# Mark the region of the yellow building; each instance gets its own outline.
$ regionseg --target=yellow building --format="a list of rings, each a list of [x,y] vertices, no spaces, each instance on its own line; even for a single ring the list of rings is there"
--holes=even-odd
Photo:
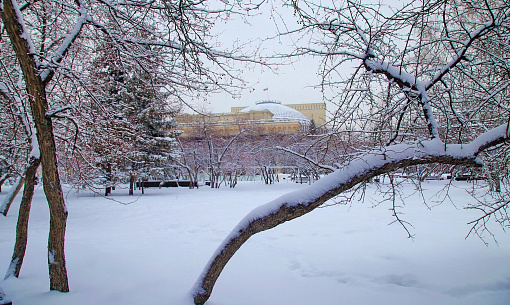
[[[326,124],[326,103],[308,103],[304,104],[288,104],[282,105],[298,111],[304,115],[310,120],[313,120],[317,126],[322,126]],[[250,107],[246,106],[242,106],[240,107],[231,107],[231,113],[238,113],[243,110]],[[278,102],[265,101],[257,103],[257,105],[263,103],[276,103]]]
[[[262,101],[253,106],[237,107],[232,107],[230,113],[218,113],[209,115],[185,114],[176,117],[177,125],[177,129],[183,132],[181,136],[199,136],[204,134],[204,126],[207,132],[217,135],[234,135],[244,130],[250,132],[258,134],[271,133],[295,133],[309,128],[312,123],[316,126],[324,125],[326,121],[326,108],[325,103],[300,104],[282,105],[281,103],[272,101]]]

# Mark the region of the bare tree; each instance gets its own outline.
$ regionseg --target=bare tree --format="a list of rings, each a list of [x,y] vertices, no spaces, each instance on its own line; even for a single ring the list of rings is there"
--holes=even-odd
[[[236,172],[233,167],[236,157],[241,151],[237,146],[242,144],[244,133],[248,130],[240,126],[239,131],[233,135],[227,135],[215,130],[214,124],[208,121],[208,117],[204,114],[200,123],[196,125],[192,132],[188,135],[179,140],[181,151],[181,158],[177,162],[187,170],[195,178],[190,178],[196,181],[198,172],[202,170],[207,171],[211,188],[219,188],[222,182],[230,176],[233,180],[232,174]]]
[[[50,289],[64,292],[69,291],[65,261],[64,248],[65,230],[67,215],[58,172],[56,156],[56,149],[51,118],[46,115],[49,107],[46,95],[45,83],[52,78],[54,71],[50,69],[44,78],[39,73],[40,65],[36,56],[34,48],[24,21],[20,19],[22,15],[16,2],[10,1],[4,1],[1,13],[3,23],[6,29],[22,70],[30,102],[32,116],[37,130],[37,138],[41,152],[41,160],[43,172],[44,188],[50,208],[50,233],[48,241],[48,261],[50,273]],[[83,22],[77,26],[82,26]],[[67,48],[62,53],[66,52]]]
[[[253,235],[308,213],[332,198],[376,176],[409,166],[428,164],[443,164],[478,168],[492,161],[484,157],[488,151],[497,150],[506,153],[510,136],[509,80],[507,67],[509,63],[507,41],[510,36],[510,7],[506,1],[412,1],[397,9],[378,4],[366,5],[347,0],[330,7],[315,1],[292,0],[285,3],[294,7],[303,31],[311,31],[311,37],[317,38],[313,44],[297,48],[296,54],[322,57],[323,89],[329,91],[339,107],[334,117],[333,126],[339,132],[349,131],[356,132],[365,139],[354,154],[335,171],[304,190],[288,194],[249,213],[224,240],[205,267],[193,290],[195,304],[204,304],[209,297],[216,281],[225,266],[239,248]],[[484,230],[485,221],[492,215],[502,224],[508,225],[509,219],[506,213],[509,200],[491,200],[479,205],[485,213],[473,223],[475,229]],[[345,76],[343,64],[357,62],[351,75]],[[505,52],[493,52],[501,47]]]
[[[216,20],[232,13],[243,13],[251,5],[221,3],[210,5],[204,2],[181,1],[175,4],[165,1],[135,2],[122,2],[83,0],[63,4],[59,1],[42,1],[28,2],[20,6],[16,0],[1,0],[0,11],[2,23],[2,35],[7,34],[7,42],[13,50],[9,69],[17,67],[20,71],[20,88],[24,88],[29,107],[28,113],[34,124],[40,156],[44,189],[50,209],[50,229],[48,241],[48,259],[50,282],[50,290],[69,292],[64,249],[67,210],[63,196],[58,164],[58,148],[68,145],[73,153],[79,153],[77,135],[84,130],[85,123],[95,124],[94,118],[81,111],[88,106],[91,110],[103,108],[92,85],[86,81],[87,67],[94,59],[91,49],[96,43],[108,46],[124,55],[124,66],[137,66],[147,73],[162,72],[165,91],[179,101],[184,102],[186,96],[236,87],[236,77],[228,65],[233,61],[253,62],[252,57],[236,56],[234,50],[219,51],[215,49],[216,42],[208,31]],[[152,61],[157,61],[156,67],[164,67],[157,71],[151,70]]]

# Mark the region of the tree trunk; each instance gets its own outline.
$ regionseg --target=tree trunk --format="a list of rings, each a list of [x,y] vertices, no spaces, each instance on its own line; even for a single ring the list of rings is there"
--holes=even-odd
[[[265,166],[261,168],[261,173],[265,184],[269,184],[268,177],[266,170],[266,167]]]
[[[129,193],[127,194],[132,195],[134,194],[133,188],[134,186],[134,181],[130,180]]]
[[[26,89],[28,93],[31,110],[37,133],[37,138],[40,150],[44,191],[49,205],[50,213],[50,228],[48,240],[48,257],[50,284],[50,290],[69,292],[64,250],[65,233],[67,216],[67,211],[64,200],[57,165],[56,148],[51,118],[47,116],[48,104],[44,83],[39,73],[39,68],[35,59],[34,48],[27,39],[29,33],[25,33],[20,15],[15,10],[12,0],[4,0],[1,15],[4,26],[7,32],[23,73]]]
[[[0,213],[6,217],[12,203],[19,192],[25,181],[23,177],[19,177],[11,188],[11,189],[6,197],[2,203],[0,207]]]
[[[20,206],[16,231],[16,239],[12,259],[6,274],[5,278],[12,276],[18,278],[23,261],[27,243],[27,237],[28,223],[31,205],[34,192],[36,173],[40,163],[40,159],[33,157],[25,171],[25,185],[22,200]]]
[[[193,181],[194,179],[194,184],[196,184],[196,188],[198,189],[199,187],[198,172],[197,170],[194,175]]]
[[[105,190],[105,196],[109,196],[111,193],[112,189],[111,184],[112,178],[112,174],[111,163],[107,163],[106,168],[106,185],[107,183]]]
[[[133,195],[134,193],[135,180],[136,176],[131,171],[130,176],[130,180],[129,191],[129,195]]]
[[[183,167],[187,170],[190,182],[189,187],[191,189],[193,189],[195,186],[195,181],[197,181],[195,177],[194,178],[193,173],[190,167],[186,165]],[[198,182],[197,184],[197,189],[198,187]]]

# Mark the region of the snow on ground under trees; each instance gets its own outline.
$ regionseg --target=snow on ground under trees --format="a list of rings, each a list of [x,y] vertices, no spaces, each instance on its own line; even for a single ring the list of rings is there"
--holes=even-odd
[[[454,181],[449,190],[455,205],[447,201],[428,210],[412,183],[404,182],[405,204],[401,218],[412,223],[415,240],[406,238],[407,234],[398,224],[387,225],[393,220],[389,202],[376,206],[383,196],[374,193],[380,185],[369,184],[365,201],[360,203],[357,196],[352,205],[338,205],[318,209],[302,217],[252,237],[231,260],[220,277],[207,304],[216,305],[256,305],[362,304],[506,305],[510,304],[510,239],[495,225],[499,246],[491,242],[487,248],[477,237],[464,238],[469,230],[467,222],[479,216],[475,211],[465,211],[462,206],[473,200],[467,192],[473,184]],[[242,182],[234,189],[227,188],[213,189],[206,187],[195,190],[184,188],[147,189],[144,196],[127,196],[127,189],[113,191],[113,198],[123,202],[137,200],[129,204],[123,204],[83,191],[66,193],[69,215],[66,239],[66,257],[71,293],[49,292],[46,249],[49,221],[48,208],[41,186],[36,190],[30,219],[28,249],[19,279],[11,278],[0,282],[0,286],[16,305],[31,304],[119,304],[161,304],[192,305],[190,290],[210,257],[221,242],[247,213],[279,196],[307,186],[288,182],[266,185],[256,182]],[[7,218],[0,218],[0,268],[7,269],[12,253],[20,194],[11,209]],[[449,181],[425,181],[423,185],[425,198],[429,199],[429,206],[446,195],[441,191]],[[0,198],[7,193],[8,188],[4,188]]]

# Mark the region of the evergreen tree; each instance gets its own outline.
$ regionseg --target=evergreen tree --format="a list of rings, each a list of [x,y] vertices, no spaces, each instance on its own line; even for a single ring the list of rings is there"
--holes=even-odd
[[[176,103],[172,103],[172,96],[168,91],[162,74],[155,59],[150,62],[138,62],[134,64],[119,52],[112,52],[110,47],[106,44],[97,47],[89,78],[95,89],[94,94],[100,102],[101,106],[96,108],[95,115],[101,115],[100,112],[108,113],[110,118],[115,118],[109,120],[111,132],[117,134],[120,130],[122,140],[129,143],[117,143],[123,148],[121,154],[118,150],[104,149],[103,142],[98,143],[99,147],[94,148],[101,156],[100,161],[102,174],[106,179],[106,196],[110,192],[108,187],[114,184],[112,180],[114,175],[111,164],[117,164],[117,169],[126,172],[130,170],[129,177],[132,184],[136,176],[147,174],[151,167],[166,167],[176,155],[176,144],[174,135],[170,130],[174,125],[173,117],[177,110]],[[126,129],[130,132],[121,132]]]

